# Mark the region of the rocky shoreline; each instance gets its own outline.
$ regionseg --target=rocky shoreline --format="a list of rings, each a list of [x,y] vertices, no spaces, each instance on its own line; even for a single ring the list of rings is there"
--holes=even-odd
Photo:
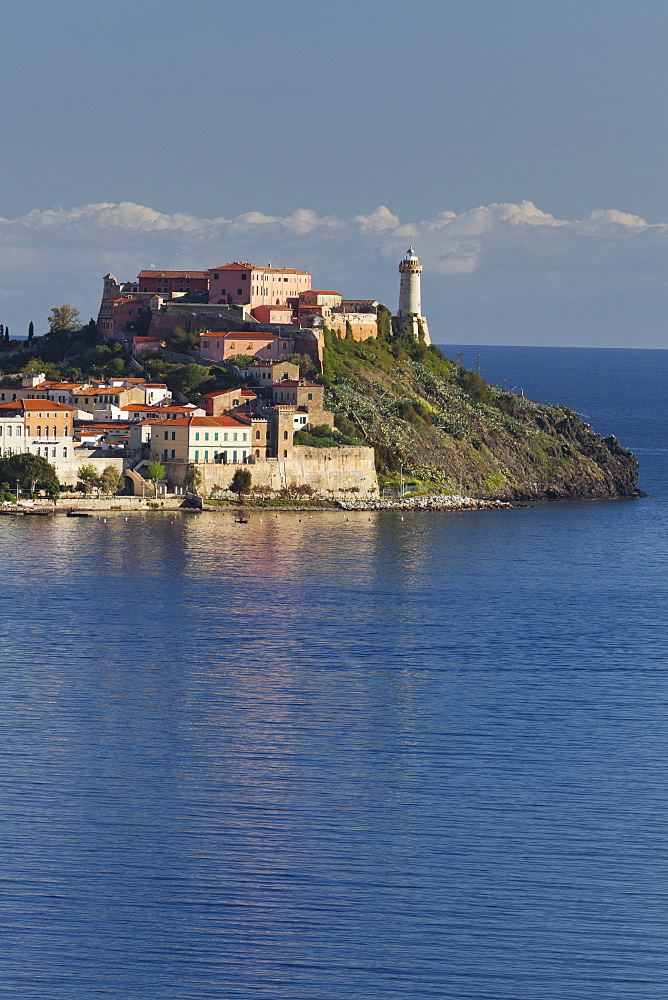
[[[414,511],[431,510],[451,510],[455,511],[489,509],[512,508],[525,505],[499,500],[479,499],[461,495],[430,495],[399,499],[355,500],[337,501],[337,507],[348,511],[387,510]]]

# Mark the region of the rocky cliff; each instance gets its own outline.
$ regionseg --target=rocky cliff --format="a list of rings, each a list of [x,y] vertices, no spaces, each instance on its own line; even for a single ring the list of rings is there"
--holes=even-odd
[[[438,348],[428,347],[396,329],[374,340],[357,343],[325,334],[324,373],[329,407],[335,411],[341,431],[375,447],[377,468],[382,479],[397,479],[400,471],[434,489],[464,492],[472,496],[506,499],[627,497],[642,494],[637,488],[638,460],[613,437],[603,439],[572,410],[562,406],[543,405],[485,383],[479,376],[447,359]]]

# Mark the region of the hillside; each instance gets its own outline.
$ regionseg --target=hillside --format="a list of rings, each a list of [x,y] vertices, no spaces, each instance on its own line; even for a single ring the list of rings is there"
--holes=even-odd
[[[438,348],[424,346],[406,333],[392,329],[386,316],[378,340],[359,343],[325,333],[324,372],[328,405],[336,414],[337,427],[375,447],[380,479],[397,481],[400,472],[435,490],[453,490],[479,496],[508,499],[555,498],[599,498],[643,495],[637,489],[637,459],[613,437],[603,439],[572,410],[562,406],[544,405],[486,384],[479,376],[447,359]]]

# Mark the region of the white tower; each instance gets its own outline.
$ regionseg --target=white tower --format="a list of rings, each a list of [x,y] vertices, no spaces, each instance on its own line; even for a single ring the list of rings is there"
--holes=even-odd
[[[398,317],[406,317],[412,314],[421,317],[420,276],[423,269],[411,245],[404,258],[399,264],[400,280],[400,289],[398,313]]]
[[[414,250],[411,245],[399,265],[400,279],[400,289],[398,313],[401,327],[409,326],[417,340],[422,338],[427,345],[431,344],[426,318],[422,315],[421,304],[421,291],[420,287],[422,267]]]

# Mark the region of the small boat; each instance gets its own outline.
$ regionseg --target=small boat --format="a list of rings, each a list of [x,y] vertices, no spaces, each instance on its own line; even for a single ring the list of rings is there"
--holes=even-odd
[[[71,509],[67,511],[66,517],[78,517],[80,518],[83,517],[87,518],[91,515],[88,512]]]
[[[25,509],[23,513],[26,516],[52,516],[52,511],[48,509]]]
[[[234,519],[235,523],[237,523],[244,524],[249,522],[249,518],[245,518],[241,516],[239,517]]]

